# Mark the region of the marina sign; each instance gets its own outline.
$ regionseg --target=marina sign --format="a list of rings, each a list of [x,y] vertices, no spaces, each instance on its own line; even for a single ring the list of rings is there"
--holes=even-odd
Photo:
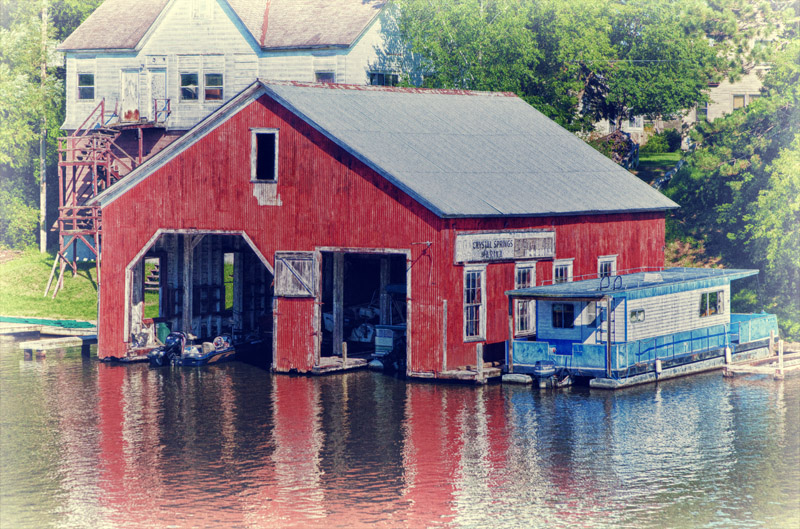
[[[458,234],[456,239],[455,258],[455,263],[489,262],[510,260],[531,259],[546,259],[555,257],[555,231],[519,231]]]

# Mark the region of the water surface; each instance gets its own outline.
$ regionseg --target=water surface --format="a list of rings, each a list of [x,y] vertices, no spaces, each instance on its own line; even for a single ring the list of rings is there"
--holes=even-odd
[[[777,382],[768,377],[725,380],[718,372],[614,392],[575,388],[553,391],[498,385],[476,387],[406,381],[367,371],[318,378],[275,376],[260,368],[238,362],[203,368],[150,368],[146,365],[109,365],[74,353],[26,362],[12,344],[0,348],[0,527],[6,528],[363,527],[594,527],[671,528],[800,527],[800,378]]]

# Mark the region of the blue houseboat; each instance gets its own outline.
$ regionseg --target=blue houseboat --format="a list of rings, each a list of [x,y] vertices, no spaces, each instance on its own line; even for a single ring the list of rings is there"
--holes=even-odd
[[[768,356],[770,332],[777,334],[777,317],[767,314],[730,314],[730,281],[758,274],[756,270],[673,268],[654,272],[643,272],[519,289],[507,292],[512,310],[519,303],[535,301],[537,333],[534,339],[510,339],[507,362],[509,373],[529,374],[543,381],[573,380],[577,377],[587,377],[591,387],[614,389],[721,367],[727,363]]]

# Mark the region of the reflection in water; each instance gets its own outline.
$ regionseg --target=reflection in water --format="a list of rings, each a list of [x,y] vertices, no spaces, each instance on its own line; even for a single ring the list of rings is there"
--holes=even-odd
[[[274,376],[258,368],[236,362],[207,368],[150,368],[146,365],[114,366],[73,355],[25,363],[13,347],[0,350],[0,527],[387,527],[799,527],[800,518],[800,380],[742,379],[727,381],[716,373],[611,393],[578,388],[542,392],[525,387],[494,386],[476,387],[409,382],[366,371],[322,378]]]

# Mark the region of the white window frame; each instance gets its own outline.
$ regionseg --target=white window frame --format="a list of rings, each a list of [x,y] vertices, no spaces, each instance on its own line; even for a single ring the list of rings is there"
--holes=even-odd
[[[82,71],[78,71],[76,77],[76,96],[78,101],[82,101],[86,102],[95,100],[97,95],[97,90],[96,81],[97,77],[94,72]],[[81,88],[87,88],[91,85],[92,91],[92,98],[81,98]],[[92,84],[90,85],[80,85],[80,78],[84,75],[92,75]]]
[[[700,298],[700,310],[699,317],[701,318],[717,316],[725,313],[725,308],[724,297],[725,293],[724,290],[711,290],[713,291],[702,292]],[[716,303],[716,311],[711,313],[709,304],[712,294],[716,294],[717,298]]]
[[[225,88],[224,90],[225,77],[224,73],[213,70],[208,71],[204,71],[202,77],[203,82],[202,93],[204,102],[220,102],[224,101]],[[208,85],[208,75],[219,75],[221,78],[221,85]],[[207,92],[209,88],[215,89],[219,89],[220,93],[220,98],[213,98],[209,99],[207,96]]]
[[[277,184],[279,177],[279,129],[275,128],[251,128],[251,167],[250,182],[256,184],[268,184],[272,185]],[[259,134],[274,134],[275,138],[274,161],[274,179],[270,180],[262,179],[257,179],[258,159],[258,143],[257,139]]]
[[[607,255],[605,256],[600,256],[598,259],[597,274],[599,278],[605,277],[602,274],[602,266],[606,263],[610,263],[611,267],[609,277],[615,276],[617,271],[617,255]]]
[[[202,75],[200,69],[192,70],[180,71],[178,75],[179,77],[179,84],[178,88],[179,94],[179,101],[182,103],[192,103],[201,101],[201,91],[202,93],[201,80]],[[183,75],[193,75],[197,76],[197,85],[183,85]],[[196,97],[192,98],[184,98],[183,93],[184,87],[194,87],[196,91]]]
[[[536,304],[535,300],[516,299],[514,310],[515,332],[515,336],[525,336],[535,334],[536,330]],[[514,288],[517,289],[532,287],[536,285],[536,261],[527,261],[515,263],[514,280]],[[529,275],[526,282],[520,281],[520,272],[525,270],[529,271]],[[522,315],[523,311],[527,313],[527,326],[522,326],[523,320]]]
[[[337,79],[336,71],[334,70],[320,69],[322,70],[315,70],[314,74],[315,78],[314,81],[318,83],[336,84],[336,77]],[[320,81],[318,78],[320,74],[329,74],[333,77],[331,81]]]
[[[395,72],[387,71],[367,71],[367,84],[373,86],[387,86],[391,87],[399,85],[400,78],[399,74]],[[377,80],[378,76],[382,76],[384,83],[373,83],[373,75]],[[386,84],[387,77],[395,83]]]
[[[462,292],[463,309],[462,312],[463,323],[462,327],[463,339],[465,343],[470,342],[484,341],[486,336],[486,265],[472,265],[464,268]],[[479,290],[480,303],[475,303],[467,304],[468,288],[470,276],[475,273],[480,273],[480,284],[475,286]],[[478,316],[477,328],[478,334],[468,335],[467,331],[469,326],[468,312],[471,307],[477,307],[477,318]]]
[[[567,259],[558,259],[553,261],[552,282],[553,284],[557,284],[567,282],[573,282],[573,264],[574,258],[569,258]],[[557,281],[557,276],[556,272],[559,267],[563,267],[567,267],[567,276],[565,281]]]

